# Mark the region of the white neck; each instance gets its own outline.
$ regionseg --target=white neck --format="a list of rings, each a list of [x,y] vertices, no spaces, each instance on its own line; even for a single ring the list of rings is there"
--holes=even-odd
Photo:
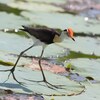
[[[61,40],[62,41],[67,38],[68,38],[68,37],[67,33],[63,31],[60,36]]]
[[[57,36],[55,36],[53,41],[57,43],[57,42],[61,42],[65,39],[68,38],[67,33],[63,31],[60,36],[55,35]]]

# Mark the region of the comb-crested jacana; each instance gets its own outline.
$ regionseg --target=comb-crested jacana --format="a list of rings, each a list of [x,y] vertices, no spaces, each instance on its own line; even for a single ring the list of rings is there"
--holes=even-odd
[[[6,71],[4,72],[10,71],[10,72],[6,81],[8,80],[10,75],[12,74],[14,80],[20,84],[22,83],[20,82],[19,82],[16,78],[14,74],[15,68],[21,56],[27,51],[33,47],[38,45],[42,45],[43,48],[42,49],[41,55],[40,55],[38,63],[39,63],[40,69],[42,73],[43,79],[42,81],[37,81],[40,82],[46,82],[44,83],[49,84],[46,86],[50,87],[48,85],[50,85],[55,87],[57,86],[53,85],[47,81],[43,70],[41,65],[41,61],[43,54],[44,50],[47,44],[48,45],[54,43],[63,41],[66,37],[70,37],[71,39],[75,41],[73,35],[73,30],[70,28],[66,29],[61,32],[61,34],[59,34],[56,30],[48,28],[47,29],[41,28],[34,28],[26,26],[21,26],[24,28],[19,30],[21,30],[26,32],[28,36],[32,38],[34,42],[33,41],[33,45],[32,45],[20,53],[16,62],[12,68],[7,70],[0,70],[2,71]]]

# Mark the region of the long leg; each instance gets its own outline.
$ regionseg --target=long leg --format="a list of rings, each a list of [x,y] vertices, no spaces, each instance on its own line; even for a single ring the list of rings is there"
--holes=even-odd
[[[55,87],[55,88],[60,88],[57,86],[50,83],[46,79],[42,66],[41,65],[42,56],[43,56],[44,50],[45,49],[45,45],[43,46],[42,51],[40,57],[39,57],[39,61],[38,62],[39,62],[40,69],[43,77],[43,81],[40,81],[40,82],[45,82],[48,87],[54,89],[52,87]],[[53,86],[51,87],[51,86]],[[60,85],[59,86],[60,86]]]
[[[40,68],[43,78],[44,83],[46,81],[46,77],[45,77],[43,69],[41,65],[41,62],[44,51],[45,47],[43,46],[41,54],[39,58],[39,61],[38,61]]]
[[[21,84],[21,82],[19,82],[16,78],[14,74],[15,69],[18,62],[23,54],[34,46],[35,46],[35,43],[20,53],[18,57],[16,62],[12,68],[7,70],[0,70],[1,71],[5,72],[10,71],[10,72],[6,81],[5,82],[9,79],[9,78],[12,73],[13,78],[17,83]]]

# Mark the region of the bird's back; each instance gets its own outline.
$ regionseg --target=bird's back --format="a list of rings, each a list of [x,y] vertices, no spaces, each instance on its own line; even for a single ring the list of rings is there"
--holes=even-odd
[[[60,34],[53,29],[47,29],[35,28],[24,26],[22,27],[25,29],[20,29],[26,32],[28,32],[29,35],[35,37],[35,38],[41,40],[39,41],[43,42],[47,44],[49,44],[53,43],[53,40],[56,34],[57,35],[59,36]]]

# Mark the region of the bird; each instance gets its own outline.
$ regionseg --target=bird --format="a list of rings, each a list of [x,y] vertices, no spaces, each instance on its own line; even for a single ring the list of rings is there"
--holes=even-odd
[[[38,62],[42,75],[43,79],[42,81],[37,81],[40,82],[46,82],[44,83],[48,84],[47,86],[49,87],[50,84],[50,86],[56,87],[56,86],[47,81],[47,80],[42,67],[41,62],[44,51],[47,45],[54,43],[59,43],[61,42],[68,37],[72,39],[74,41],[75,41],[74,37],[74,33],[72,29],[73,28],[69,28],[62,30],[62,32],[60,33],[55,30],[56,29],[50,28],[35,28],[28,26],[26,26],[22,25],[23,28],[19,29],[20,30],[26,32],[27,35],[31,38],[32,38],[33,42],[33,44],[29,47],[21,52],[18,57],[14,65],[11,69],[5,70],[0,70],[1,71],[6,71],[4,72],[10,71],[10,72],[6,81],[5,82],[9,79],[10,75],[12,74],[14,80],[20,84],[23,84],[17,80],[14,73],[16,67],[18,63],[18,62],[23,54],[30,49],[35,46],[37,46],[41,45],[42,47],[42,51],[40,56]]]

